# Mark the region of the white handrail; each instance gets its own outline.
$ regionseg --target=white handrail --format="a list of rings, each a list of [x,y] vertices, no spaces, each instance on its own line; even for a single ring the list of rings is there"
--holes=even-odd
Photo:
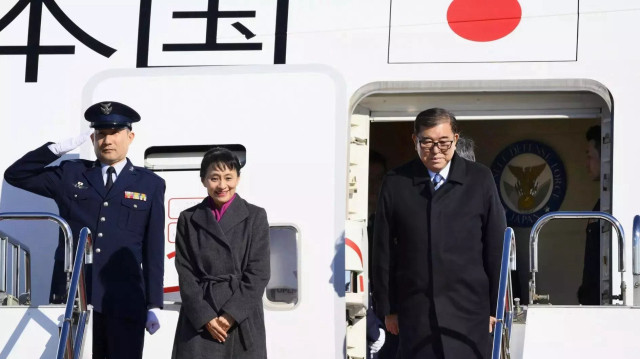
[[[47,220],[56,223],[61,229],[63,233],[65,246],[64,265],[64,270],[67,274],[67,286],[70,279],[70,274],[72,270],[73,239],[70,227],[64,219],[56,214],[43,212],[6,212],[4,213],[0,213],[0,221],[5,220]]]
[[[640,306],[640,215],[635,215],[633,223],[632,253],[633,294],[633,302],[634,306]]]
[[[625,247],[624,230],[616,218],[609,214],[604,212],[572,211],[564,212],[550,212],[540,217],[532,227],[530,237],[530,266],[531,278],[529,286],[530,293],[529,300],[529,304],[533,304],[536,299],[544,296],[536,294],[536,288],[535,273],[538,272],[538,239],[539,233],[545,224],[554,219],[596,219],[605,220],[612,224],[612,227],[616,230],[618,238],[618,249],[619,259],[618,270],[621,275],[621,292],[620,296],[612,296],[612,298],[620,299],[626,306],[626,285],[623,274],[626,268]]]
[[[73,248],[73,240],[70,227],[64,219],[56,214],[43,212],[6,212],[0,214],[0,221],[7,220],[45,220],[54,222],[60,227],[63,233],[65,246],[65,250],[64,269],[67,274],[67,289],[69,284],[72,265],[71,261]],[[0,240],[0,254],[3,260],[8,253],[8,243],[20,250],[24,250],[26,254],[25,268],[26,272],[25,281],[26,292],[31,294],[31,261],[29,248],[20,242],[7,237]],[[3,266],[0,266],[0,291],[6,291],[6,261]],[[18,276],[21,269],[18,260],[17,274]],[[14,279],[14,283],[19,281]]]

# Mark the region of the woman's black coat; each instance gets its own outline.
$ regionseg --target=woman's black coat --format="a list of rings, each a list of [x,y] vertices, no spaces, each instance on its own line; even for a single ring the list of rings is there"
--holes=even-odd
[[[453,158],[447,180],[436,192],[426,168],[418,158],[390,172],[386,177],[382,186],[375,218],[373,261],[373,288],[376,310],[381,317],[390,314],[398,314],[401,358],[487,358],[490,347],[489,316],[495,316],[503,237],[506,226],[505,216],[491,172],[485,166],[463,159],[456,154]]]
[[[182,212],[178,220],[176,240],[176,264],[182,301],[173,348],[173,358],[181,359],[204,358],[267,358],[262,297],[270,275],[269,227],[265,210],[250,204],[237,195],[219,222],[214,219],[206,199],[199,204]],[[218,343],[205,328],[206,323],[224,313],[231,315],[238,322],[229,330],[227,340],[223,343]]]

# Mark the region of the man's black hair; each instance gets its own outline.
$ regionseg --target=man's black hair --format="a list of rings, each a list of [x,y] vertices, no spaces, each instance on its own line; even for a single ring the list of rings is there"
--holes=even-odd
[[[594,141],[594,145],[600,156],[601,148],[601,126],[599,125],[594,125],[587,130],[586,135],[586,140],[589,141]]]
[[[426,129],[434,127],[444,122],[448,122],[451,126],[451,128],[454,134],[458,134],[459,132],[457,121],[455,117],[452,113],[447,110],[440,108],[432,108],[421,112],[418,114],[414,122],[414,133],[417,134],[421,131],[422,128],[426,128]]]

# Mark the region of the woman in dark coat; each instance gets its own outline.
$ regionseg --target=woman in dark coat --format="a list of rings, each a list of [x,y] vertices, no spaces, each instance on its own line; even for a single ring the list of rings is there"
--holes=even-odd
[[[199,204],[182,212],[178,220],[176,240],[176,264],[182,301],[173,348],[173,358],[180,359],[209,358],[267,358],[262,296],[270,276],[269,227],[265,210],[248,203],[235,193],[240,173],[240,164],[236,156],[227,149],[215,148],[205,153],[200,170],[201,180],[208,193],[207,197]]]

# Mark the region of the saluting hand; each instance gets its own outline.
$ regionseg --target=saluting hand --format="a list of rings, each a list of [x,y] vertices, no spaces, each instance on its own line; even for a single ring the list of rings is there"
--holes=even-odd
[[[63,141],[49,145],[48,147],[56,156],[61,156],[74,149],[78,147],[88,140],[94,132],[94,128],[89,129],[85,130],[79,135],[72,138],[67,139]]]

